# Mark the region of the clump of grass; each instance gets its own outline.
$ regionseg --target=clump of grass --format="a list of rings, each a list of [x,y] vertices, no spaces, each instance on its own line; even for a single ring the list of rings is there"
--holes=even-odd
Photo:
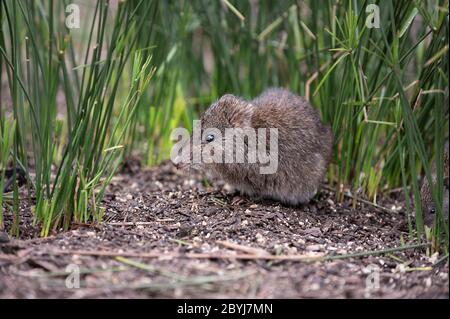
[[[103,212],[100,204],[106,186],[119,165],[123,152],[123,138],[129,128],[130,123],[153,74],[150,55],[143,59],[142,53],[136,50],[136,40],[144,25],[144,19],[135,19],[138,13],[149,17],[154,7],[147,5],[142,1],[120,2],[113,16],[109,17],[109,2],[97,1],[90,19],[90,27],[82,62],[76,59],[75,46],[70,30],[64,26],[64,6],[62,2],[4,1],[2,5],[2,42],[1,53],[8,78],[12,101],[13,117],[17,124],[13,158],[28,168],[34,166],[33,188],[35,199],[34,213],[36,222],[42,223],[41,235],[45,236],[52,230],[62,226],[67,229],[71,222],[86,222],[90,220],[100,220]],[[131,63],[131,74],[126,98],[117,96],[124,71]],[[120,107],[115,106],[118,99],[122,99]],[[57,99],[60,94],[65,100]]]

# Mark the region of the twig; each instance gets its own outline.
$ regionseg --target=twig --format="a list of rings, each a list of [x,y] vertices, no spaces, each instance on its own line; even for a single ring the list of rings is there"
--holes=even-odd
[[[419,248],[429,247],[431,245],[428,243],[425,243],[421,244],[416,244],[403,246],[399,247],[389,248],[381,250],[370,251],[354,253],[342,255],[328,256],[323,257],[320,261],[341,259],[352,258],[369,256],[380,255],[385,254],[393,252],[397,252],[407,250]]]
[[[387,257],[389,257],[394,260],[402,264],[407,264],[407,262],[406,262],[400,258],[392,254],[387,254]],[[408,262],[409,264],[411,263],[409,262]]]
[[[228,254],[206,253],[188,253],[184,254],[178,253],[164,253],[156,252],[148,253],[126,252],[101,251],[79,250],[61,250],[57,249],[48,251],[45,253],[57,255],[81,255],[88,256],[111,257],[123,257],[146,258],[177,258],[200,259],[229,259],[252,260],[270,260],[303,261],[313,261],[318,260],[323,257],[323,254],[307,255],[264,255],[242,254]]]
[[[405,272],[422,271],[430,271],[434,268],[430,266],[427,267],[407,267],[405,270]]]
[[[219,240],[215,242],[227,248],[229,248],[235,250],[242,251],[249,254],[258,255],[270,255],[267,251],[263,249],[246,246],[234,243],[227,241],[221,241]]]
[[[220,205],[218,206],[226,207],[228,206],[226,202],[215,197],[210,197],[209,200],[214,203]]]
[[[343,192],[344,196],[348,197],[349,198],[355,199],[355,200],[366,204],[372,206],[389,213],[398,213],[398,211],[392,210],[388,208],[382,206],[367,200],[365,200],[361,198],[351,194],[348,192]],[[321,187],[329,191],[334,192],[335,192],[335,189],[332,188],[327,185],[322,185]]]
[[[172,238],[170,239],[169,240],[178,244],[188,246],[192,244],[188,242],[183,240],[175,239]]]
[[[301,261],[306,262],[323,261],[353,258],[385,254],[395,252],[419,248],[430,247],[429,243],[423,243],[390,248],[381,250],[360,252],[342,255],[333,255],[333,256],[321,254],[273,255],[237,254],[200,253],[188,253],[184,254],[178,253],[168,253],[154,252],[148,253],[126,252],[101,251],[79,250],[52,250],[45,252],[49,254],[60,255],[81,255],[88,256],[111,257],[124,257],[147,258],[177,258],[200,259],[227,259],[250,260],[267,260],[290,261]]]
[[[0,261],[4,261],[13,262],[19,259],[21,258],[16,256],[17,255],[9,254],[0,254]]]

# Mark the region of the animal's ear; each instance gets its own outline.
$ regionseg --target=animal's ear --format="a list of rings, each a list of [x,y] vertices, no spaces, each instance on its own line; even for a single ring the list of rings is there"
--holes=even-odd
[[[231,94],[226,94],[219,99],[219,103],[226,106],[227,113],[227,117],[231,126],[236,127],[251,127],[251,120],[254,110],[254,106],[250,103],[241,98],[235,96]]]

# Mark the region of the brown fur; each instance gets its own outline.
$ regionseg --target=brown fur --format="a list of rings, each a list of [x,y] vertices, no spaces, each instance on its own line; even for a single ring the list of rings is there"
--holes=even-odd
[[[218,128],[224,136],[225,128],[247,127],[258,128],[278,128],[278,171],[274,174],[259,174],[260,163],[226,164],[221,163],[201,164],[199,168],[222,179],[238,190],[247,195],[275,199],[287,204],[295,205],[307,202],[315,195],[322,179],[331,156],[333,140],[331,129],[322,123],[316,110],[304,99],[284,89],[273,88],[267,90],[252,101],[247,101],[243,99],[229,94],[225,95],[209,107],[201,117],[201,123],[203,132],[202,147],[207,144],[204,138],[208,132],[208,128]],[[267,134],[267,146],[270,141]],[[221,144],[223,141],[214,141]]]
[[[433,224],[435,214],[437,210],[436,209],[435,204],[432,198],[431,189],[427,178],[425,177],[422,184],[421,191],[422,211],[425,224],[429,226]],[[447,140],[444,149],[444,174],[443,178],[444,182],[443,205],[443,214],[445,219],[448,220],[449,210],[449,145]],[[434,184],[437,179],[436,167],[436,163],[433,161],[432,168],[432,178]]]

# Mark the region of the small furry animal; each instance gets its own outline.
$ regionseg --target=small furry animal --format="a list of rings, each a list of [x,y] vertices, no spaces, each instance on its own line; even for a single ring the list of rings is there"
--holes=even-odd
[[[431,226],[434,220],[436,211],[436,206],[433,200],[430,186],[427,178],[425,177],[422,184],[421,189],[421,193],[422,211],[425,225]],[[443,180],[443,213],[444,217],[448,222],[449,210],[449,145],[447,141],[444,147],[444,158],[443,169],[444,173]],[[432,168],[432,178],[434,184],[437,179],[436,167],[436,163],[433,161]]]
[[[331,156],[333,141],[332,130],[321,122],[318,112],[303,98],[281,88],[270,88],[251,101],[229,94],[223,96],[206,110],[201,117],[202,139],[199,147],[203,149],[210,144],[215,145],[225,153],[230,151],[224,147],[227,137],[224,131],[228,128],[256,129],[265,128],[267,133],[263,136],[257,135],[258,142],[265,143],[266,149],[270,150],[270,142],[273,137],[269,135],[269,129],[275,127],[278,131],[278,152],[273,159],[278,163],[275,173],[264,174],[260,173],[261,162],[227,163],[203,163],[190,166],[202,170],[213,176],[221,179],[243,194],[252,197],[273,199],[289,205],[296,205],[307,202],[315,195],[322,180]],[[249,149],[248,139],[244,144],[245,152]],[[218,131],[222,138],[214,138]]]

